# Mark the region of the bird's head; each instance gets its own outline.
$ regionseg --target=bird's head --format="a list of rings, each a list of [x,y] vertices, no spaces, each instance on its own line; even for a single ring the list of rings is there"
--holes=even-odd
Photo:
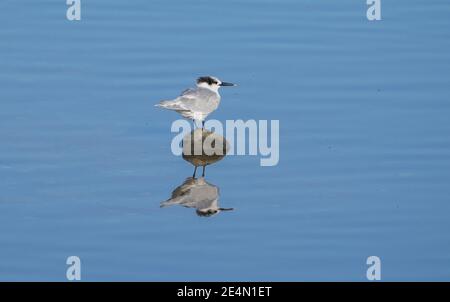
[[[209,89],[217,92],[220,87],[227,86],[236,86],[235,84],[227,82],[224,82],[215,77],[211,76],[202,76],[197,79],[197,86],[200,87]]]

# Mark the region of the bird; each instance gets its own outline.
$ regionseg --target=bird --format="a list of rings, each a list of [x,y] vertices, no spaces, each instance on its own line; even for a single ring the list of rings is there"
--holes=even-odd
[[[185,118],[193,120],[194,126],[198,120],[202,123],[202,128],[204,128],[205,119],[206,119],[208,115],[217,109],[220,103],[221,97],[219,93],[219,87],[236,86],[238,85],[228,82],[224,82],[213,76],[202,76],[196,79],[196,88],[190,88],[183,91],[180,96],[172,100],[164,100],[155,105],[155,106],[170,110],[176,111]]]
[[[214,215],[222,211],[230,211],[234,208],[221,208],[218,203],[219,199],[219,189],[218,187],[207,182],[203,177],[197,178],[188,177],[184,182],[173,191],[169,199],[160,203],[160,208],[177,204],[189,208],[195,208],[197,216],[208,217]]]

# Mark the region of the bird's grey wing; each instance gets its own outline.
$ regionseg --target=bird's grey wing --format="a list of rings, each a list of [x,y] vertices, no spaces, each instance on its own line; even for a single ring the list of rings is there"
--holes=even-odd
[[[165,201],[161,202],[160,206],[163,207],[175,204],[181,204],[184,202],[186,202],[186,198],[189,199],[189,195],[192,189],[196,186],[195,179],[191,177],[188,177],[181,185],[174,189],[174,190],[171,195],[171,196],[172,197]]]
[[[179,196],[184,195],[190,191],[193,186],[195,186],[195,179],[191,177],[188,177],[182,184],[175,189],[174,190],[171,195],[171,198],[174,198]]]
[[[190,104],[194,102],[196,97],[194,89],[185,89],[180,96],[172,100],[166,100],[162,101],[158,104],[155,106],[161,107],[172,110],[181,111],[179,112],[186,111],[190,111],[192,106]]]
[[[191,88],[187,88],[189,89],[185,89],[180,95],[181,96],[187,95],[191,95],[195,94],[196,90],[197,89]]]
[[[197,88],[195,89],[188,89],[183,92],[176,100],[180,102],[184,109],[194,111],[203,112],[207,112],[209,108],[207,108],[207,100],[215,95],[208,89]]]

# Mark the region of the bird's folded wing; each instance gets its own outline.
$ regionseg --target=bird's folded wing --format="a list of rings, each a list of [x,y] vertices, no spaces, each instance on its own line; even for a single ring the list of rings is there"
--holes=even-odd
[[[181,94],[180,96],[184,96],[193,95],[196,93],[196,90],[191,88],[187,88],[189,89],[184,90]]]

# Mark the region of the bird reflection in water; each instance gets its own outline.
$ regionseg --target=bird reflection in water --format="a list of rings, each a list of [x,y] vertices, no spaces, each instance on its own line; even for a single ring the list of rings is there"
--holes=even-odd
[[[171,198],[165,201],[161,202],[161,207],[173,205],[178,205],[190,208],[195,208],[197,215],[205,217],[212,216],[222,211],[230,211],[234,208],[221,208],[219,205],[219,188],[204,179],[206,166],[213,164],[224,158],[229,149],[229,144],[224,137],[213,132],[203,129],[197,129],[183,137],[183,158],[194,166],[194,172],[192,177],[188,177],[185,181],[172,192]],[[195,178],[197,170],[201,165],[202,169],[202,177]]]
[[[195,208],[197,215],[207,217],[214,215],[222,211],[226,211],[233,210],[233,208],[221,208],[218,203],[219,199],[219,188],[216,186],[209,183],[202,177],[197,179],[195,178],[189,177],[178,187],[172,192],[171,198],[161,203],[161,207],[164,207],[172,205],[179,205],[190,208]]]

